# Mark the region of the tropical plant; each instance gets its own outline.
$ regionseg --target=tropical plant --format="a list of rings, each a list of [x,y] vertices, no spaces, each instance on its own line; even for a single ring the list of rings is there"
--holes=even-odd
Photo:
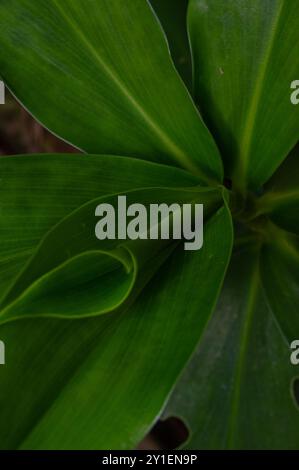
[[[299,448],[299,422],[296,395],[298,369],[290,363],[289,342],[299,336],[298,294],[299,290],[299,183],[298,148],[299,107],[290,102],[290,83],[299,77],[299,21],[297,0],[189,0],[188,25],[193,60],[193,81],[185,22],[187,0],[124,0],[0,0],[0,74],[9,89],[45,127],[86,154],[37,154],[0,158],[0,256],[1,320],[0,337],[6,345],[6,365],[0,367],[0,446],[4,449],[133,449],[160,416],[180,416],[191,430],[187,448]],[[204,246],[200,251],[188,252],[175,242],[99,242],[94,235],[94,210],[99,201],[113,201],[122,192],[136,202],[203,202],[205,215]]]

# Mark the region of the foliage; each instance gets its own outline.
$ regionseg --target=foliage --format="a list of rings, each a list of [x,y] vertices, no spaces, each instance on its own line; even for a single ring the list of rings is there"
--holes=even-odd
[[[86,154],[37,154],[1,158],[0,213],[0,337],[6,344],[7,364],[0,369],[0,446],[4,449],[126,449],[135,447],[161,414],[182,416],[191,431],[187,448],[299,448],[299,419],[292,383],[298,371],[289,361],[289,341],[299,336],[298,305],[299,278],[298,185],[298,139],[299,107],[290,103],[290,83],[299,76],[299,20],[296,3],[283,0],[190,0],[188,8],[188,28],[192,52],[193,82],[191,86],[191,60],[184,20],[188,2],[179,0],[164,2],[141,0],[2,0],[0,6],[0,73],[8,88],[45,127]],[[187,252],[176,242],[100,242],[94,238],[94,210],[99,201],[111,201],[124,192],[133,202],[202,202],[205,208],[204,248],[196,252]]]

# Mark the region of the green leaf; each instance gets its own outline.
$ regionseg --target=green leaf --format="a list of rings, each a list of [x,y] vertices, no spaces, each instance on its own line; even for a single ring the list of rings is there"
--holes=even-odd
[[[103,203],[112,205],[117,215],[118,194],[112,196],[97,198],[85,204],[70,214],[48,232],[35,251],[32,257],[14,281],[0,304],[0,321],[5,321],[19,317],[42,315],[75,318],[79,316],[92,316],[113,311],[125,302],[136,283],[139,291],[160,266],[177,244],[178,240],[138,240],[134,241],[114,239],[98,240],[95,235],[95,227],[97,220],[95,216],[96,207]],[[137,203],[147,207],[151,204],[180,204],[197,202],[204,205],[205,220],[222,205],[221,191],[217,190],[196,188],[187,190],[179,189],[150,188],[145,190],[137,190],[126,192],[126,206]],[[146,230],[150,231],[150,219]]]
[[[58,222],[78,207],[94,198],[113,193],[155,186],[180,187],[194,186],[198,184],[198,180],[187,172],[174,168],[129,158],[109,156],[67,155],[28,155],[13,157],[0,157],[1,186],[0,184],[0,300],[9,284],[31,255],[42,237]]]
[[[167,37],[173,60],[177,69],[188,88],[191,89],[192,81],[192,70],[190,49],[187,32],[187,9],[189,0],[149,0],[162,25]]]
[[[204,249],[194,252],[188,252],[178,247],[167,262],[167,269],[159,271],[132,307],[126,311],[85,320],[39,319],[10,322],[0,326],[0,336],[6,345],[7,365],[0,369],[0,446],[4,449],[18,448],[29,449],[120,449],[133,448],[150,428],[161,409],[173,385],[195,346],[214,306],[230,254],[232,238],[230,217],[225,207],[205,224]]]
[[[293,378],[298,375],[298,367],[290,364],[290,350],[265,297],[260,279],[258,255],[256,247],[243,247],[233,258],[218,305],[217,310],[210,323],[202,341],[182,377],[167,407],[164,417],[177,415],[184,419],[192,432],[187,445],[188,449],[297,449],[299,436],[299,415],[292,390]],[[298,312],[298,295],[296,300]],[[286,309],[283,314],[289,315]]]
[[[288,233],[278,229],[273,226],[271,232],[271,236],[269,242],[263,247],[261,269],[262,277],[269,304],[286,339],[289,344],[295,339],[299,338],[299,315],[298,313],[299,301],[299,237]]]
[[[0,65],[1,75],[6,84],[24,105],[46,126],[61,137],[87,152],[124,155],[173,164],[184,167],[201,176],[202,181],[222,180],[222,165],[217,148],[180,79],[171,60],[165,36],[149,5],[146,0],[129,1],[125,0],[37,0],[11,0],[0,3]]]
[[[227,175],[232,177],[237,189],[258,188],[268,179],[298,141],[299,106],[294,106],[291,102],[291,84],[299,75],[299,60],[297,44],[299,43],[299,19],[297,2],[284,0],[191,0],[189,14],[189,29],[193,52],[196,99],[199,103],[203,116],[213,133],[224,155]]]
[[[166,249],[167,262],[166,269],[160,269],[154,257],[148,263],[145,252],[141,254],[135,244],[129,247],[133,254],[147,266],[139,276],[132,299],[112,314],[74,321],[54,318],[40,318],[37,297],[30,303],[36,318],[11,321],[0,326],[0,337],[6,347],[6,365],[0,369],[0,448],[63,449],[133,448],[152,425],[173,385],[195,346],[215,303],[230,254],[232,240],[230,216],[224,207],[205,224],[204,248],[196,252],[186,252],[179,245],[171,255]],[[75,216],[104,198],[94,200],[95,196],[120,191],[143,194],[152,202],[154,189],[131,191],[138,184],[144,187],[154,184],[184,187],[198,185],[197,179],[185,172],[177,169],[121,157],[69,155],[4,157],[0,160],[1,178],[1,279],[10,295],[19,293],[36,277],[54,263],[70,249],[76,255],[76,237],[66,240],[66,235],[72,231],[72,224],[84,220]],[[89,252],[90,256],[81,267],[85,268],[84,279],[100,268],[100,272],[107,272],[107,264]],[[53,289],[54,299],[47,298],[45,305],[63,305],[65,291]],[[184,189],[160,189],[155,196],[160,199],[166,192],[172,193],[172,198],[178,200]],[[4,256],[10,253],[17,256],[22,249],[28,249],[29,253],[22,253],[13,270]],[[195,194],[217,192],[194,187],[184,191]],[[45,237],[35,255],[28,263],[28,258],[41,237]],[[63,273],[80,278],[80,272],[72,269]],[[13,279],[26,262],[23,278]],[[88,238],[79,236],[84,248],[89,248]],[[213,275],[207,277],[213,252]],[[60,250],[56,251],[55,238],[63,242]],[[83,302],[86,308],[91,307],[86,295]],[[121,260],[125,265],[130,257]],[[102,304],[108,300],[97,298]],[[186,335],[179,334],[185,327]],[[119,292],[117,283],[113,286]],[[199,293],[198,282],[202,285]]]
[[[299,146],[297,145],[266,185],[266,192],[257,202],[256,211],[258,215],[264,214],[268,214],[273,221],[282,228],[295,233],[299,235],[299,191],[298,187],[299,181]]]

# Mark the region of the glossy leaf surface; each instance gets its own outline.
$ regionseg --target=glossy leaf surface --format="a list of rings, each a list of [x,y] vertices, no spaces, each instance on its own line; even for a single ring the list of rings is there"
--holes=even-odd
[[[217,308],[200,345],[173,394],[165,412],[165,417],[175,415],[184,419],[190,429],[190,438],[185,447],[191,449],[297,449],[299,437],[299,412],[294,397],[293,380],[298,374],[298,366],[291,365],[289,344],[277,323],[275,311],[271,309],[263,291],[256,248],[244,248],[234,255]],[[284,314],[294,320],[292,313],[285,310]],[[298,296],[296,302],[298,308]]]
[[[186,187],[198,185],[198,180],[186,172],[170,167],[123,157],[75,155],[26,155],[28,156],[1,157],[0,164],[1,183],[0,188],[1,211],[0,224],[1,229],[0,260],[0,300],[11,281],[31,255],[42,237],[58,222],[78,207],[91,200],[104,195],[136,189],[156,186],[177,187]]]
[[[0,371],[1,395],[1,422],[6,423],[5,427],[1,427],[1,448],[50,449],[121,449],[134,447],[150,427],[161,409],[176,379],[196,344],[216,301],[230,253],[232,239],[230,217],[223,207],[205,226],[205,247],[201,250],[191,253],[178,248],[167,262],[167,269],[159,271],[129,310],[85,320],[39,319],[17,321],[4,324],[0,328],[1,337],[7,346],[7,366]],[[214,268],[211,276],[211,262]]]
[[[206,121],[218,142],[225,160],[227,176],[231,176],[237,189],[242,190],[248,187],[252,189],[258,188],[269,178],[295,145],[299,138],[299,106],[294,106],[291,102],[291,84],[299,74],[299,56],[298,52],[299,34],[298,6],[296,1],[278,0],[190,0],[189,27],[193,53],[196,98]]]
[[[0,321],[31,316],[51,316],[73,318],[98,315],[116,310],[127,300],[133,288],[140,291],[177,245],[179,240],[150,240],[151,219],[145,215],[144,240],[129,240],[125,232],[121,241],[118,236],[118,222],[111,220],[106,223],[115,224],[114,239],[99,240],[95,234],[95,226],[99,219],[96,215],[96,208],[101,204],[109,205],[117,216],[119,211],[118,204],[119,194],[94,199],[76,209],[50,230],[35,249],[33,255],[11,284],[0,305]],[[222,205],[221,191],[197,188],[181,189],[148,188],[148,189],[129,191],[119,196],[125,197],[125,216],[129,205],[140,204],[149,209],[150,204],[179,204],[178,208],[184,204],[200,203],[204,205],[205,221]],[[127,217],[126,226],[133,218]]]
[[[18,98],[43,124],[61,137],[87,152],[132,156],[182,166],[200,175],[204,181],[222,178],[222,165],[217,148],[172,63],[164,34],[149,5],[146,0],[129,1],[125,0],[37,0],[13,0],[0,3],[0,69],[3,80]]]

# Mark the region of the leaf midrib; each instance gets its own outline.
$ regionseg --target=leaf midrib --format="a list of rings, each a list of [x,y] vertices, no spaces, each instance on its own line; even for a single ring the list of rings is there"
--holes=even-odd
[[[143,108],[134,97],[120,78],[103,59],[90,42],[66,12],[57,0],[52,0],[68,24],[84,43],[104,71],[130,103],[143,119],[151,130],[153,131],[162,143],[169,151],[170,155],[174,155],[175,159],[186,169],[196,174],[200,174],[205,181],[207,178],[197,167],[177,145],[156,123],[153,119]]]
[[[249,335],[251,327],[257,299],[259,284],[259,262],[257,257],[253,268],[250,286],[248,293],[247,306],[246,312],[244,314],[245,320],[243,325],[243,329],[240,340],[240,345],[238,357],[236,365],[234,378],[233,381],[233,390],[231,404],[231,412],[229,416],[227,442],[227,446],[230,450],[234,448],[235,435],[240,404],[242,378],[244,367],[243,367],[248,347]]]
[[[255,84],[251,98],[247,115],[240,142],[240,157],[238,161],[239,163],[236,167],[234,173],[234,178],[238,181],[241,188],[245,189],[247,172],[249,164],[250,151],[251,151],[252,138],[255,126],[255,120],[260,102],[260,98],[262,94],[264,86],[264,81],[275,42],[277,32],[284,4],[283,0],[281,0],[276,14],[273,21],[268,43],[263,60],[261,62],[260,69],[256,76]]]
[[[295,202],[299,200],[299,192],[298,188],[293,190],[276,192],[270,192],[266,194],[259,200],[258,214],[262,214],[270,212],[274,210],[283,204]]]

